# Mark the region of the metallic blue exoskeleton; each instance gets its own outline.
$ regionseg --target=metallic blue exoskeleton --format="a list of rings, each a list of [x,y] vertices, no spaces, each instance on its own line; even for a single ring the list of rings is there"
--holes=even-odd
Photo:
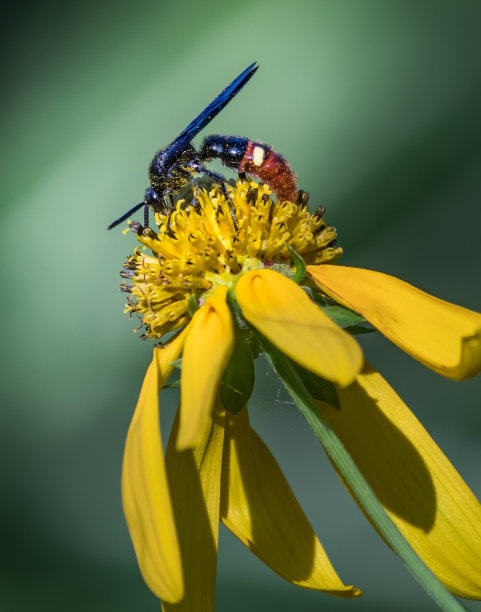
[[[150,184],[145,193],[144,200],[130,210],[108,226],[109,230],[121,223],[144,205],[146,225],[148,225],[148,207],[152,206],[153,210],[164,214],[170,212],[174,207],[172,195],[180,190],[190,181],[193,174],[197,173],[202,174],[220,183],[228,200],[227,193],[224,186],[225,178],[205,168],[199,155],[191,144],[192,139],[210,122],[243,87],[259,68],[255,62],[248,67],[209,104],[170,144],[156,153],[149,167],[149,178]],[[233,221],[235,226],[234,214]]]

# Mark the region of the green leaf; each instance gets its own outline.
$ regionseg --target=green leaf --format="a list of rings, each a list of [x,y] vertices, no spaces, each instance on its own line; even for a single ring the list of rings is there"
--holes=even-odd
[[[220,400],[223,406],[232,413],[237,413],[246,405],[252,393],[255,381],[255,372],[252,352],[249,343],[236,340],[232,354],[222,377],[220,387]]]

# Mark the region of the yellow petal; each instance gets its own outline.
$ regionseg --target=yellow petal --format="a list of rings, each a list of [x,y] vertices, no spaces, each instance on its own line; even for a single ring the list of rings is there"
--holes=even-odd
[[[366,365],[353,386],[339,392],[342,407],[339,411],[326,404],[320,404],[324,414],[394,522],[417,553],[453,594],[470,599],[481,599],[481,506],[459,474],[409,409],[378,372]]]
[[[329,265],[308,266],[307,270],[322,290],[337,301],[361,314],[393,342],[429,368],[451,379],[460,380],[471,378],[481,371],[481,314],[438,299],[394,277],[377,272],[363,269]]]
[[[250,427],[246,407],[235,415],[227,413],[221,499],[221,520],[251,551],[283,578],[302,587],[319,590],[341,597],[356,597],[362,593],[358,588],[343,585],[335,571],[274,458],[264,443]]]
[[[178,414],[174,423],[166,453],[166,465],[183,562],[185,581],[185,597],[179,604],[163,604],[164,612],[211,612],[215,610],[215,594],[221,475],[224,434],[224,414],[220,407],[214,413],[213,419],[209,415],[208,422],[199,445],[193,450],[178,451],[175,447],[178,425]]]
[[[196,446],[203,437],[213,406],[219,382],[233,348],[234,334],[230,312],[226,302],[227,287],[220,286],[213,297],[206,300],[205,304],[195,313],[190,325],[191,329],[185,343],[182,363],[180,425],[177,440],[178,451]]]
[[[362,352],[354,338],[335,325],[312,301],[297,284],[276,272],[264,269],[249,272],[242,276],[236,287],[236,297],[245,318],[275,346],[285,354],[305,368],[326,379],[337,383],[341,386],[348,386],[362,366]]]
[[[122,497],[125,516],[136,553],[139,566],[146,584],[159,598],[174,602],[178,601],[183,597],[184,587],[180,553],[165,470],[162,449],[158,411],[158,393],[173,368],[168,364],[179,357],[188,329],[187,328],[163,349],[155,348],[152,362],[148,368],[127,437],[123,461],[122,478]]]

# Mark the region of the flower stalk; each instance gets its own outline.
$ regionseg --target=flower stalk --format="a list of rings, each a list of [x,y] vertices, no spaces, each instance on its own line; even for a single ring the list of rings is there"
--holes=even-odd
[[[350,455],[321,412],[299,376],[291,360],[273,346],[268,340],[257,334],[258,340],[290,395],[320,442],[346,484],[360,502],[366,513],[385,540],[432,599],[446,612],[461,612],[465,609],[426,566],[393,523]]]

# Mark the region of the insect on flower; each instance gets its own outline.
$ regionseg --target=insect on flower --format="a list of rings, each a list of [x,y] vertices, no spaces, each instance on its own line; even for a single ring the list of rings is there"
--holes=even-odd
[[[124,312],[141,317],[146,337],[164,344],[155,346],[127,436],[122,471],[122,496],[125,515],[143,577],[150,590],[161,599],[164,612],[214,612],[215,605],[219,521],[280,577],[294,584],[338,597],[359,598],[361,589],[340,578],[271,452],[250,424],[248,403],[255,384],[255,359],[265,352],[286,388],[337,468],[348,490],[385,539],[416,576],[438,601],[455,596],[481,600],[481,505],[436,443],[384,378],[368,364],[354,335],[367,321],[407,353],[442,376],[459,381],[481,374],[481,314],[435,298],[399,279],[380,272],[335,264],[343,249],[333,244],[338,232],[323,220],[322,208],[311,214],[303,204],[271,199],[269,186],[249,179],[226,185],[239,227],[233,227],[220,185],[198,192],[198,205],[177,206],[171,215],[155,215],[158,229],[133,227],[139,245],[124,264],[122,290],[131,295]],[[159,415],[168,413],[163,387],[180,386],[180,403],[165,453],[163,449]],[[181,366],[180,380],[169,385],[167,380]],[[461,610],[460,606],[444,606],[442,610]]]
[[[248,173],[263,180],[272,190],[278,199],[296,201],[306,205],[309,197],[306,192],[297,189],[296,178],[287,161],[270,147],[259,142],[255,142],[243,137],[215,135],[206,138],[199,153],[191,144],[192,139],[209,123],[244,86],[259,68],[255,62],[249,66],[235,79],[167,146],[159,150],[154,157],[149,167],[149,178],[150,184],[145,193],[144,200],[109,225],[108,230],[118,225],[144,206],[144,225],[148,227],[148,215],[149,205],[156,212],[164,214],[171,212],[175,207],[173,195],[181,190],[191,179],[194,174],[201,174],[219,183],[230,210],[234,226],[236,228],[235,215],[225,185],[226,179],[205,167],[203,162],[218,158],[222,161],[223,165],[238,172],[240,176]]]

